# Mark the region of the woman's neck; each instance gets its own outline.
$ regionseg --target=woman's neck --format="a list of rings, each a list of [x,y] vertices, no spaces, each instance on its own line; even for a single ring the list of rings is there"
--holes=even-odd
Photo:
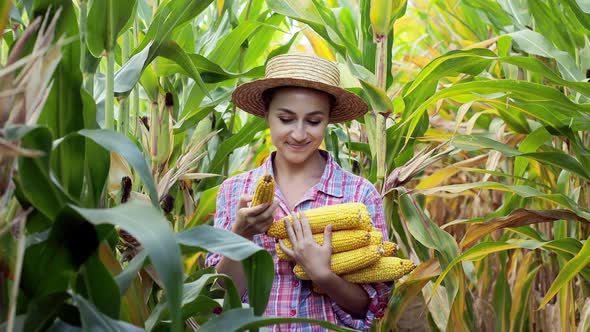
[[[310,179],[308,178],[320,179],[324,171],[326,165],[326,161],[318,150],[309,159],[302,163],[298,164],[289,163],[277,153],[275,156],[273,164],[275,176],[277,177],[281,177],[286,180],[299,179]]]

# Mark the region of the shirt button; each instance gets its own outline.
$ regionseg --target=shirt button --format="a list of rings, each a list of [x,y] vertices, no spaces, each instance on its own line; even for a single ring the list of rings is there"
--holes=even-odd
[[[295,311],[294,309],[290,311],[290,316],[292,317],[296,315],[296,309]]]
[[[297,281],[293,281],[292,285],[295,287],[299,286],[299,282]]]

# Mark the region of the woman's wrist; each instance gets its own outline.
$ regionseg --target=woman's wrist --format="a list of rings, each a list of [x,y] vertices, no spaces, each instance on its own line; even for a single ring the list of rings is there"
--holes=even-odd
[[[337,278],[339,277],[335,274],[329,269],[328,270],[322,271],[316,271],[316,273],[307,273],[310,278],[313,282],[319,286],[323,285],[328,284],[333,281],[335,277]]]
[[[230,231],[245,238],[251,241],[253,240],[253,235],[249,235],[242,232],[235,227],[235,224]]]

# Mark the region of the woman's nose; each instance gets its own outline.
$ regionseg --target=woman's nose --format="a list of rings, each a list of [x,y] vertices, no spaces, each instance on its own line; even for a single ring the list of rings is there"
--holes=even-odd
[[[307,132],[304,125],[300,123],[293,129],[293,130],[291,134],[292,138],[297,141],[300,142],[304,141],[305,140],[307,136]]]

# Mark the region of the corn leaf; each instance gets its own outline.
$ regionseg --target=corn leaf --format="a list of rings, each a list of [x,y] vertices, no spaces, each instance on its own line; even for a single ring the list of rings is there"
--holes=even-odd
[[[590,241],[586,240],[582,248],[575,257],[570,260],[560,271],[556,278],[543,298],[539,306],[539,310],[542,308],[560,291],[583,269],[590,263]]]
[[[565,220],[578,221],[588,223],[590,222],[580,217],[571,211],[555,209],[556,210],[539,210],[517,209],[507,216],[494,218],[480,224],[473,224],[469,225],[465,234],[461,242],[461,248],[467,248],[484,236],[491,233],[496,230],[508,227],[515,227],[546,222],[552,222],[558,220]]]
[[[83,330],[88,331],[94,331],[117,332],[121,331],[136,332],[140,332],[144,330],[129,323],[113,319],[105,315],[101,312],[90,302],[89,302],[79,295],[74,295],[75,302],[79,308],[81,321]]]
[[[95,130],[84,129],[84,130],[79,131],[79,134],[89,138],[107,150],[116,152],[125,157],[127,161],[131,164],[138,173],[145,186],[147,187],[152,203],[155,207],[159,207],[159,200],[154,181],[151,175],[151,172],[143,155],[137,146],[127,137],[119,133],[107,129]]]
[[[94,225],[108,224],[120,227],[141,242],[163,283],[169,303],[170,312],[174,312],[172,316],[173,330],[178,331],[181,325],[181,318],[180,305],[182,292],[183,270],[180,250],[176,242],[170,224],[159,211],[143,202],[137,201],[132,201],[110,209],[87,209],[71,206],[74,210]]]

